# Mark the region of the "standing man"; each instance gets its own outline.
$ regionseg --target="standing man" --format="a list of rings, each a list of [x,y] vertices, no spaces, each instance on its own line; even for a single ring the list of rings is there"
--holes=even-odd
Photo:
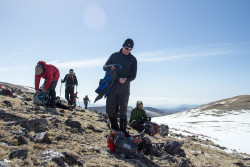
[[[74,89],[75,85],[78,86],[78,84],[77,77],[76,77],[74,72],[73,69],[70,69],[68,74],[65,75],[64,79],[61,80],[62,83],[66,82],[65,87],[65,98],[67,99],[69,107],[70,106],[74,105],[73,104],[74,93]]]
[[[49,102],[47,105],[47,106],[52,108],[56,108],[55,100],[56,98],[56,94],[55,89],[57,85],[58,80],[60,76],[60,72],[59,71],[54,65],[48,64],[47,64],[43,61],[39,61],[36,66],[35,69],[35,86],[36,94],[39,94],[39,89],[40,79],[43,78],[45,79],[43,90],[41,91],[45,93],[48,89],[49,93]]]
[[[127,108],[129,99],[130,91],[130,82],[136,78],[137,70],[137,61],[135,57],[131,54],[131,52],[134,46],[134,43],[132,39],[128,38],[124,42],[120,51],[113,53],[109,58],[103,67],[104,71],[111,70],[111,71],[116,70],[115,65],[116,64],[120,64],[122,68],[118,70],[111,90],[107,97],[106,104],[106,112],[108,115],[109,119],[111,123],[111,128],[115,130],[119,130],[123,131],[128,137],[128,132],[126,131],[127,123]],[[120,129],[117,122],[117,117],[119,113],[120,121]],[[119,109],[118,114],[116,113],[115,108],[117,107],[117,103],[119,103]]]
[[[88,95],[86,95],[83,99],[85,107],[86,110],[88,107],[88,102],[90,102],[89,97],[88,99]]]

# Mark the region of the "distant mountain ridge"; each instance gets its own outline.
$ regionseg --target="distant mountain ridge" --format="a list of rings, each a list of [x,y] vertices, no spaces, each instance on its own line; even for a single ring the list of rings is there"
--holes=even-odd
[[[166,112],[165,112],[161,110],[151,107],[143,107],[143,108],[148,116],[153,117],[163,116],[166,115],[171,114]],[[96,107],[88,107],[89,110],[95,110],[99,112],[104,113],[106,112],[106,106],[100,106]],[[129,117],[134,107],[128,106],[127,111],[127,116]]]
[[[215,111],[217,114],[221,114],[233,111],[244,110],[250,110],[250,95],[239,95],[241,96],[237,96],[230,98],[224,99],[209,103],[205,105],[195,108],[192,109],[187,112],[201,111],[200,112],[211,110]]]

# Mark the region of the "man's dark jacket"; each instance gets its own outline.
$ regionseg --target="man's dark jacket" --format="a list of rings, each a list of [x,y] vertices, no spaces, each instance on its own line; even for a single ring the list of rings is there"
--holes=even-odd
[[[78,85],[77,76],[76,78],[75,74],[66,74],[63,80],[63,84],[66,80],[66,86],[71,86]]]
[[[129,83],[136,78],[137,70],[137,61],[135,57],[130,53],[128,54],[130,55],[125,55],[122,53],[122,49],[118,52],[116,52],[111,55],[103,67],[104,71],[111,70],[112,65],[115,64],[120,64],[122,68],[118,71],[117,72],[116,79],[115,77],[115,82],[119,81],[119,78],[127,78],[127,81],[125,82]]]

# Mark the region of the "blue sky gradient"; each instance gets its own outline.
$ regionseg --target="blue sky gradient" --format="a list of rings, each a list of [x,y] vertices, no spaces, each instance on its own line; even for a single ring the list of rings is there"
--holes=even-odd
[[[124,40],[128,37],[134,39],[135,45],[132,54],[138,59],[138,71],[136,80],[131,83],[131,93],[129,105],[134,106],[137,100],[142,100],[146,106],[162,107],[183,104],[203,104],[217,100],[250,93],[249,65],[250,59],[250,0],[211,0],[207,1],[191,0],[180,0],[176,1],[164,0],[151,1],[147,0],[128,0],[124,1],[110,0],[35,0],[0,0],[0,81],[13,83],[21,85],[34,86],[34,67],[40,59],[58,66],[62,79],[70,68],[74,69],[79,81],[78,91],[81,99],[88,94],[92,103],[97,94],[94,92],[98,85],[99,79],[104,77],[103,66],[110,55],[120,49]],[[105,104],[105,100],[99,100],[96,105]],[[57,85],[57,95],[59,95],[61,83]],[[64,96],[64,86],[63,84],[61,96]]]

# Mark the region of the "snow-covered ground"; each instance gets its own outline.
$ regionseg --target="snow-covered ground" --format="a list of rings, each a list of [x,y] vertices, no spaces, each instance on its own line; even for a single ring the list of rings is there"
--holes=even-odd
[[[165,116],[161,117],[156,117],[152,118],[152,122],[156,122],[159,124],[167,124],[171,128],[176,128],[182,130],[188,131],[197,134],[202,134],[208,136],[210,140],[219,145],[228,148],[230,152],[235,150],[242,153],[246,153],[250,154],[250,110],[232,111],[228,113],[219,114],[219,110],[210,110],[202,111],[198,109],[194,109],[192,110],[183,112]]]

